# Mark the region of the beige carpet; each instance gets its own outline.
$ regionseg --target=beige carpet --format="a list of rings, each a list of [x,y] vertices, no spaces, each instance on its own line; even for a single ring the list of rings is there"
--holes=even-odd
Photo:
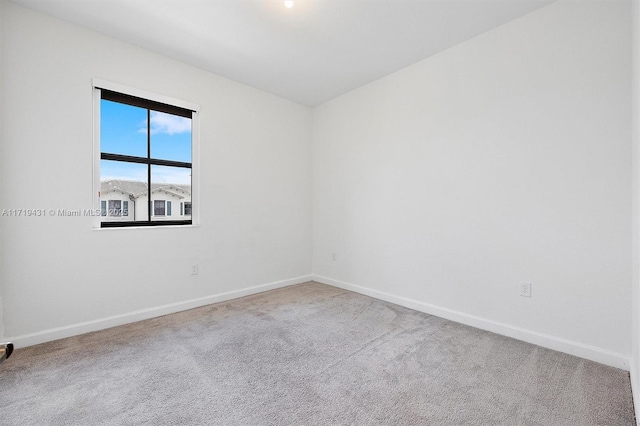
[[[628,373],[616,369],[483,331],[325,285],[307,283],[202,308],[19,350],[0,367],[0,423],[10,425],[52,424],[103,425],[151,424],[290,425],[362,424],[429,425],[633,425],[634,417]]]

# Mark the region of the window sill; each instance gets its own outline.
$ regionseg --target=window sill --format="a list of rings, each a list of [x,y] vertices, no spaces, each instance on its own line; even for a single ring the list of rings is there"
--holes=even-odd
[[[101,226],[95,227],[90,228],[94,231],[107,231],[136,230],[140,230],[163,229],[177,229],[194,228],[198,228],[201,226],[198,224],[193,224],[189,225],[168,225],[146,226],[135,226],[113,227],[99,227]]]

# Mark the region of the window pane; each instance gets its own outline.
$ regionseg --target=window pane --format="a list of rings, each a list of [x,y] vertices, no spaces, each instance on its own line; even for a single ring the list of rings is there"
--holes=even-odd
[[[162,201],[163,215],[154,215],[151,220],[171,220],[192,219],[189,217],[171,216],[172,212],[171,205],[175,203],[182,203],[191,202],[191,169],[187,168],[163,166],[152,165],[151,168],[151,176],[152,200],[154,200],[154,209],[157,201]]]
[[[102,214],[102,221],[148,221],[147,174],[147,166],[143,164],[130,163],[107,160],[100,160],[101,189],[100,197],[102,210],[108,215]],[[120,215],[113,215],[112,208],[120,209]]]
[[[108,202],[108,213],[107,211],[108,216],[120,217],[122,214],[121,206],[122,204],[122,200],[118,200],[110,199]]]
[[[147,110],[142,108],[132,106],[106,100],[101,100],[100,113],[100,148],[101,152],[107,153],[129,155],[141,157],[147,157]]]
[[[170,114],[154,111],[150,111],[151,123],[151,156],[152,158],[186,162],[192,162],[191,145],[191,119]]]
[[[154,215],[157,216],[165,216],[165,200],[154,200]]]

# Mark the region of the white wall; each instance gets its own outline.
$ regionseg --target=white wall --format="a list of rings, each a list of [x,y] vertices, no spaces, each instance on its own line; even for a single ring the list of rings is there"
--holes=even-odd
[[[560,2],[549,6],[333,100],[313,110],[313,272],[318,280],[354,289],[465,322],[626,368],[631,351],[631,234],[630,33],[629,4],[625,2]],[[533,298],[519,297],[519,282],[533,282]]]
[[[0,342],[4,337],[3,308],[3,300],[2,296],[3,290],[2,272],[3,268],[3,262],[2,251],[3,239],[2,228],[0,225]],[[3,12],[4,1],[0,0],[0,110],[1,112],[2,84],[3,58],[2,52],[3,50],[3,29],[4,27],[3,22],[4,10]],[[0,180],[0,207],[2,204],[3,180]],[[0,138],[0,158],[3,158],[2,147],[2,141]],[[3,118],[0,112],[0,129],[3,129]]]
[[[632,346],[632,356],[630,374],[637,418],[640,419],[640,298],[640,121],[638,117],[640,113],[640,6],[639,0],[633,0],[631,17],[633,33],[632,38],[632,49],[631,56],[633,61],[632,68],[632,157],[633,164],[632,211],[632,292],[632,334],[631,338]]]
[[[92,76],[201,105],[200,148],[200,228],[91,230],[91,218],[71,217],[4,218],[0,221],[5,334],[26,344],[193,305],[249,292],[249,287],[266,284],[268,288],[308,279],[311,272],[310,109],[98,34],[5,1],[3,23],[5,27],[2,54],[2,113],[0,179],[3,183],[2,208],[92,209]],[[121,272],[118,279],[99,273],[105,265],[116,265]],[[190,264],[199,263],[199,275],[190,275]]]

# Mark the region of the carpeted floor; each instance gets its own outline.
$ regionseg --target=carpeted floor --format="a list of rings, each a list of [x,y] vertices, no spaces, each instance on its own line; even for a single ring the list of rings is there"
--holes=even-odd
[[[627,372],[462,325],[326,285],[307,283],[176,314],[18,350],[0,368],[0,424],[110,425],[145,424],[295,425],[362,424],[431,425],[633,425],[634,419],[629,379]]]

